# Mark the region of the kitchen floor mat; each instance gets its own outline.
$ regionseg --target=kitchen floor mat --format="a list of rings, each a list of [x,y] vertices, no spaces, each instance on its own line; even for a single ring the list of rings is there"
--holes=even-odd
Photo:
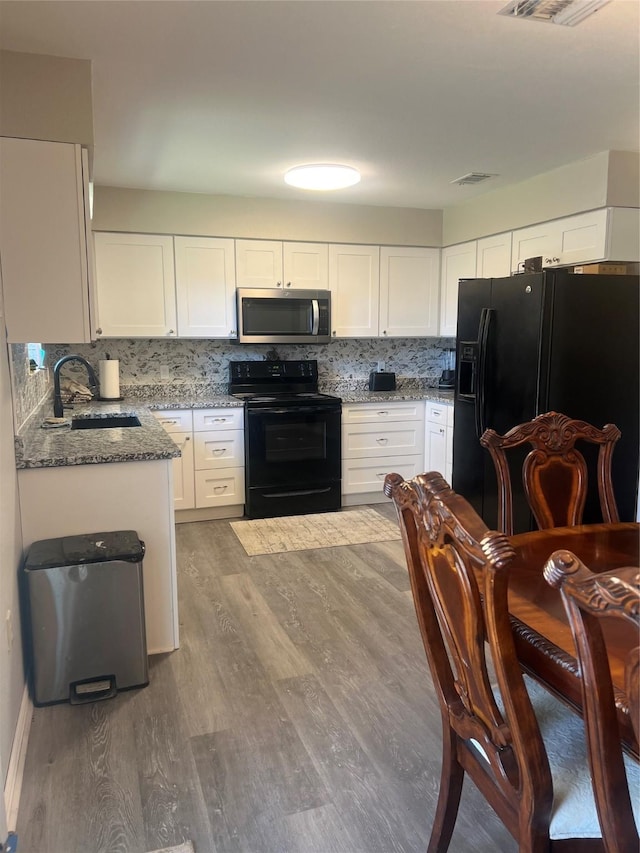
[[[231,522],[231,527],[249,556],[253,556],[303,550],[395,540],[401,538],[397,523],[389,520],[373,509],[368,508],[360,510],[354,510]]]

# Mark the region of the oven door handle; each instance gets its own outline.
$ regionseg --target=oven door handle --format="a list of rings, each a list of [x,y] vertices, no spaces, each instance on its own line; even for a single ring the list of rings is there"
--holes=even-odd
[[[317,337],[319,329],[319,322],[320,318],[319,303],[317,299],[311,299],[312,309],[312,323],[311,334]]]
[[[308,414],[319,413],[333,413],[342,411],[340,407],[326,406],[288,406],[274,408],[270,407],[264,408],[248,409],[248,416],[253,417],[265,414],[274,414],[278,415],[282,414],[301,413]]]
[[[302,490],[297,490],[285,492],[272,493],[270,494],[264,493],[262,497],[271,499],[274,498],[285,498],[299,496],[304,496],[320,494],[324,494],[331,491],[331,487],[325,487],[325,488]]]

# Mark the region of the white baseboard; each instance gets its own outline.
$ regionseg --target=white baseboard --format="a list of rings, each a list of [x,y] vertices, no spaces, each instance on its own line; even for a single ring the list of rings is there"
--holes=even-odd
[[[33,712],[33,708],[27,684],[25,685],[12,746],[4,791],[7,825],[10,832],[16,830],[18,812],[27,748]]]

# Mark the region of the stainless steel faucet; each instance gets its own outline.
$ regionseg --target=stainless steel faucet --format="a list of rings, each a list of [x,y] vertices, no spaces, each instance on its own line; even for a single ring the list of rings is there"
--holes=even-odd
[[[89,387],[97,396],[98,392],[98,382],[95,373],[93,369],[86,359],[79,355],[71,354],[59,359],[55,364],[53,373],[54,381],[54,417],[63,417],[63,406],[60,389],[60,369],[66,362],[73,361],[78,361],[84,365],[87,371],[89,382]]]

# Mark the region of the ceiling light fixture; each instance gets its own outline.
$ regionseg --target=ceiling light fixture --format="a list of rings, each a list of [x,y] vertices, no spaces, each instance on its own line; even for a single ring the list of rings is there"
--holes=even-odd
[[[584,20],[611,0],[513,0],[497,13],[510,17],[551,23],[566,26],[574,26]]]
[[[345,188],[356,184],[362,179],[357,169],[349,166],[336,164],[309,164],[295,167],[287,171],[284,176],[285,182],[293,187],[318,191],[326,191]]]

